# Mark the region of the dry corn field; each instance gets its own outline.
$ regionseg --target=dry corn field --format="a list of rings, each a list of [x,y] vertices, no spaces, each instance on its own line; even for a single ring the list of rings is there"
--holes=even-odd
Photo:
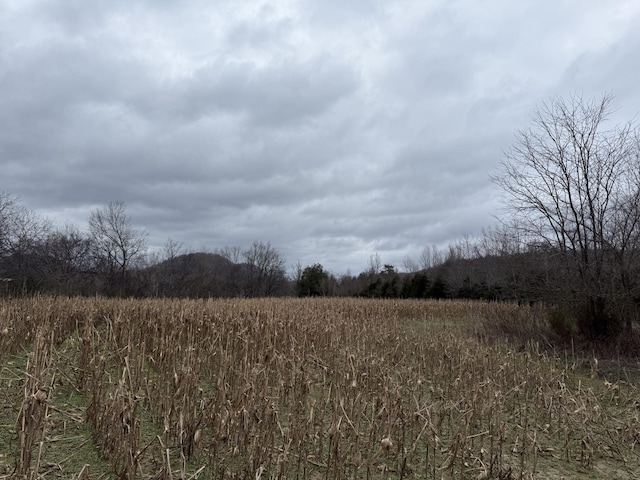
[[[507,304],[459,302],[329,299],[210,300],[206,301],[41,298],[0,300],[0,478],[309,479],[400,479],[637,478],[640,474],[640,391],[631,376],[604,377],[594,362],[584,362],[543,350],[534,343],[517,345],[485,340],[482,326],[497,319],[519,325],[544,321],[544,311]]]

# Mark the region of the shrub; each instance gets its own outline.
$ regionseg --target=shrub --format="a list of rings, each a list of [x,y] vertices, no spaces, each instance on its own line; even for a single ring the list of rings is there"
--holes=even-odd
[[[613,338],[621,334],[623,325],[619,317],[615,315],[607,309],[605,300],[601,298],[591,299],[586,303],[579,306],[576,311],[576,317],[578,329],[581,334],[590,339],[609,338]]]
[[[567,317],[566,313],[561,308],[555,308],[549,312],[548,321],[549,326],[554,333],[564,341],[569,340],[575,332],[575,325],[573,321]]]

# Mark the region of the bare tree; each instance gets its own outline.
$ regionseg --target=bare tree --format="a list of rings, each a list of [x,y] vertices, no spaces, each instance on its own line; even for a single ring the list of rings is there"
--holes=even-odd
[[[122,293],[128,282],[130,269],[135,262],[144,257],[147,240],[146,232],[134,229],[130,218],[126,213],[126,206],[124,202],[115,201],[110,203],[105,207],[94,210],[90,215],[88,222],[92,242],[94,261],[99,272],[105,275],[109,287],[118,289]]]
[[[565,300],[571,303],[580,303],[587,311],[584,315],[586,326],[593,334],[611,334],[617,322],[613,317],[622,297],[628,297],[637,286],[620,282],[622,265],[630,261],[638,252],[638,198],[640,194],[640,182],[637,173],[640,168],[636,126],[630,123],[605,130],[605,123],[613,108],[613,97],[607,93],[598,100],[586,100],[576,95],[566,100],[556,97],[535,111],[530,129],[517,132],[514,145],[507,151],[500,171],[492,180],[506,192],[507,207],[518,221],[520,232],[532,243],[539,243],[558,258],[553,264],[562,266],[569,282],[565,282]]]
[[[409,256],[405,256],[402,261],[403,269],[404,272],[409,273],[415,273],[419,271],[420,267],[418,263]]]
[[[270,243],[254,242],[250,248],[243,252],[246,265],[246,281],[245,294],[250,297],[271,296],[281,293],[286,284],[286,279],[285,260],[281,255]]]
[[[293,281],[297,284],[302,280],[302,277],[304,272],[304,268],[300,260],[298,260],[295,265],[293,265],[291,269],[292,273],[291,277],[292,277]]]
[[[0,191],[0,255],[5,255],[9,249],[13,227],[16,217],[16,211],[18,205],[15,197],[3,191]]]
[[[434,245],[426,245],[421,252],[419,261],[421,269],[426,270],[438,266],[444,262],[444,256],[440,250]]]
[[[482,231],[482,235],[478,240],[477,247],[478,255],[482,257],[491,256],[510,256],[519,254],[525,252],[525,246],[520,234],[521,227],[514,221],[486,227]]]
[[[234,264],[238,264],[242,260],[243,256],[242,248],[237,246],[226,246],[216,250],[216,253],[220,255],[228,260]]]
[[[382,263],[380,255],[377,252],[369,257],[367,273],[370,275],[376,275],[381,273],[382,267]]]
[[[4,192],[0,191],[0,254],[7,255],[25,252],[28,247],[36,243],[44,238],[52,226],[49,221],[40,217],[36,213],[20,204],[16,197]]]
[[[66,224],[62,228],[58,228],[47,237],[42,250],[46,258],[48,280],[54,290],[60,293],[71,294],[76,294],[82,291],[87,275],[91,267],[91,241],[87,236],[80,232],[74,224]]]
[[[171,238],[167,238],[167,239],[163,247],[162,261],[171,260],[175,259],[179,255],[180,255],[182,250],[183,244]]]
[[[23,290],[28,290],[37,285],[27,288],[26,282],[41,282],[44,276],[45,268],[42,256],[43,252],[42,246],[52,228],[50,221],[18,203],[17,198],[0,190],[0,277],[12,277],[19,278],[23,283]]]

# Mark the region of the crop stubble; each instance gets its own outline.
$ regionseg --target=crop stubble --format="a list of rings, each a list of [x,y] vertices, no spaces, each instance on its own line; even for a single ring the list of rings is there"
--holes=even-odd
[[[0,477],[14,475],[25,478],[297,478],[320,479],[359,478],[555,478],[559,475],[628,478],[640,471],[637,449],[640,397],[633,381],[612,381],[580,371],[581,362],[544,351],[534,342],[516,346],[485,338],[483,326],[497,318],[521,325],[539,322],[545,312],[510,304],[349,299],[237,299],[201,301],[171,300],[62,299],[40,298],[0,300],[0,347],[3,438],[6,447],[0,446]]]

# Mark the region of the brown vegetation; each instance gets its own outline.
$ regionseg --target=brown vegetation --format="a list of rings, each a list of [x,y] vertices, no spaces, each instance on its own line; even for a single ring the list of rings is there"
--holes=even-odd
[[[640,472],[640,458],[635,447],[638,440],[638,388],[631,378],[601,378],[597,364],[547,352],[535,341],[512,344],[487,338],[488,326],[508,323],[522,329],[544,324],[545,312],[511,304],[366,299],[140,300],[36,298],[2,300],[0,304],[0,393],[2,433],[0,450],[0,477],[34,478],[310,478],[551,478],[561,474],[626,478]],[[78,443],[61,453],[57,445],[66,441]],[[89,445],[88,453],[74,454]]]

